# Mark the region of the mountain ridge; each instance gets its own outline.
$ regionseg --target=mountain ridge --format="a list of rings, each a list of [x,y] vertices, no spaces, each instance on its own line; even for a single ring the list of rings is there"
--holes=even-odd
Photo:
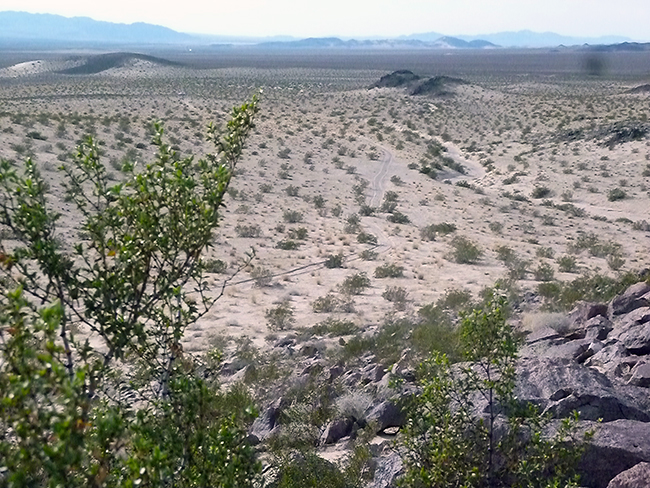
[[[140,22],[129,24],[121,24],[95,20],[88,17],[68,17],[52,14],[35,14],[12,11],[2,11],[0,15],[0,39],[39,40],[48,40],[74,42],[104,42],[108,44],[140,43],[144,44],[165,43],[181,43],[191,41],[194,37],[162,26]]]
[[[95,20],[88,17],[68,17],[46,13],[37,14],[15,11],[0,11],[0,42],[31,43],[48,41],[53,44],[70,43],[103,43],[112,45],[129,44],[162,44],[243,45],[285,49],[292,48],[366,48],[371,49],[382,48],[391,49],[395,48],[482,49],[499,47],[512,48],[553,48],[562,46],[601,45],[612,45],[633,42],[630,38],[622,36],[581,37],[563,35],[552,32],[536,32],[528,30],[509,31],[480,35],[458,35],[450,36],[435,32],[418,33],[393,37],[356,38],[328,36],[299,39],[288,36],[249,37],[182,33],[163,26],[141,22],[126,24]]]

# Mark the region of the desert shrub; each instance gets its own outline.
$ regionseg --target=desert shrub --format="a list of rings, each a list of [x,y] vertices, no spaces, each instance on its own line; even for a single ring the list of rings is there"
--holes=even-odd
[[[607,257],[607,263],[610,269],[615,270],[613,271],[618,271],[622,268],[625,263],[625,259],[624,259],[620,256],[618,254],[614,254]]]
[[[370,280],[365,272],[360,272],[346,277],[343,282],[340,286],[341,292],[346,294],[353,295],[358,295],[362,293],[366,289],[370,286]]]
[[[283,213],[283,220],[288,223],[298,223],[302,222],[303,218],[303,214],[299,211],[295,210],[285,210]]]
[[[287,195],[287,196],[294,197],[298,197],[301,188],[293,185],[289,185],[284,190]]]
[[[271,184],[265,183],[263,183],[259,185],[259,191],[262,193],[269,193],[271,192],[273,188]]]
[[[374,272],[374,276],[377,278],[394,278],[403,277],[404,267],[393,263],[382,265],[377,267]]]
[[[396,202],[387,201],[385,199],[379,209],[380,212],[385,213],[392,213],[396,210],[397,206]]]
[[[271,330],[284,330],[292,326],[295,322],[294,313],[294,309],[288,301],[284,301],[275,307],[265,311],[265,317]]]
[[[435,240],[436,234],[446,235],[455,232],[457,229],[456,224],[444,222],[439,224],[431,224],[425,227],[420,230],[420,234],[422,239],[431,241]]]
[[[576,260],[574,256],[566,255],[561,257],[557,260],[559,272],[563,272],[572,273],[576,271],[577,267]]]
[[[413,398],[403,438],[406,470],[401,486],[413,487],[434,486],[525,486],[530,487],[577,486],[576,468],[582,454],[582,437],[577,434],[577,415],[572,419],[565,419],[555,435],[549,439],[542,435],[548,421],[533,404],[523,405],[515,397],[515,364],[518,344],[513,331],[505,321],[505,298],[493,297],[484,308],[465,315],[460,326],[460,345],[463,358],[470,364],[459,367],[458,374],[451,374],[448,357],[436,351],[421,364],[419,372],[421,392]],[[475,413],[475,397],[485,399],[485,416],[478,419]]]
[[[82,142],[72,163],[63,169],[67,199],[78,223],[74,237],[83,229],[83,238],[67,243],[45,198],[46,183],[31,160],[21,170],[5,161],[0,162],[0,223],[14,232],[16,243],[10,253],[3,254],[3,264],[12,263],[14,281],[3,279],[0,303],[1,342],[0,347],[0,415],[4,432],[0,440],[2,486],[124,486],[158,487],[172,482],[180,486],[256,486],[260,468],[246,439],[246,426],[252,419],[251,399],[241,390],[222,393],[195,373],[198,366],[190,354],[181,352],[183,333],[211,308],[201,255],[211,243],[220,218],[220,208],[258,107],[255,100],[235,110],[223,133],[210,125],[207,138],[215,144],[216,152],[199,161],[176,154],[163,140],[163,128],[157,124],[153,140],[158,152],[153,161],[141,168],[126,167],[123,182],[112,184],[98,145],[90,136]],[[84,327],[84,340],[79,340],[72,331]]]
[[[238,236],[244,238],[257,238],[261,236],[261,229],[259,225],[254,224],[250,225],[238,225],[235,227],[235,231]]]
[[[357,242],[364,244],[377,244],[377,238],[375,235],[368,233],[364,232],[360,232],[357,236]]]
[[[228,268],[228,264],[220,259],[212,259],[204,261],[204,265],[206,272],[222,274],[226,272]]]
[[[397,175],[393,175],[390,179],[391,183],[395,184],[397,186],[402,186],[404,183],[402,179]]]
[[[280,241],[279,241],[276,246],[277,249],[284,250],[295,250],[299,248],[302,243],[289,239],[285,239]]]
[[[450,309],[456,311],[463,310],[471,304],[472,296],[468,290],[458,289],[451,289],[446,291],[444,296],[438,299],[436,303],[437,306],[443,309]]]
[[[321,297],[316,298],[312,304],[312,308],[315,313],[330,313],[335,312],[337,308],[339,303],[339,299],[335,295],[331,294],[326,295]]]
[[[579,253],[587,249],[591,255],[595,257],[605,257],[615,255],[619,255],[621,251],[621,245],[614,242],[604,242],[594,233],[580,233],[572,244],[571,242],[568,250],[572,253]]]
[[[410,223],[410,220],[408,216],[394,209],[393,213],[389,214],[387,217],[387,221],[398,224],[406,224]]]
[[[388,202],[397,202],[399,197],[397,193],[397,192],[390,190],[385,192],[383,201]]]
[[[408,293],[406,289],[402,287],[387,287],[385,291],[382,294],[382,298],[394,304],[396,309],[402,311],[406,308],[406,304],[408,296]]]
[[[586,274],[578,277],[571,281],[563,282],[555,281],[540,283],[537,288],[539,295],[543,298],[546,309],[553,311],[561,311],[570,310],[579,300],[594,302],[607,302],[633,284],[650,278],[650,273],[639,274],[628,272],[615,278],[599,274]]]
[[[324,266],[329,269],[342,268],[345,258],[342,252],[337,254],[333,254],[328,256],[324,263]]]
[[[340,464],[336,464],[326,460],[310,450],[294,451],[289,453],[277,454],[272,463],[277,474],[275,480],[270,484],[270,488],[361,488],[366,485],[373,479],[374,469],[372,461],[372,455],[368,447],[362,444],[357,444],[346,462]]]
[[[373,250],[365,250],[360,253],[360,255],[361,259],[365,261],[371,261],[376,260],[378,256],[378,252],[377,252]]]
[[[608,197],[607,195],[608,200],[613,202],[614,201],[622,200],[626,198],[627,198],[627,194],[623,189],[619,188],[614,188],[608,192]]]
[[[266,287],[271,286],[273,276],[271,271],[267,268],[262,266],[256,266],[251,270],[250,274],[254,281],[256,287]]]
[[[337,204],[332,207],[331,211],[333,216],[335,217],[339,217],[342,213],[342,209],[341,205],[337,203]]]
[[[310,328],[313,334],[322,335],[328,335],[331,337],[338,337],[348,335],[352,335],[358,332],[358,327],[351,321],[347,320],[335,319],[330,317],[324,321],[317,324]]]
[[[26,137],[37,140],[43,140],[43,141],[47,140],[47,137],[37,131],[31,131],[26,134]]]
[[[359,210],[359,215],[364,216],[370,216],[374,214],[376,210],[375,208],[370,206],[366,204],[362,204]]]
[[[325,198],[320,195],[316,195],[312,200],[313,203],[315,208],[320,210],[324,208],[325,206]]]
[[[540,247],[536,249],[536,256],[542,258],[553,258],[555,254],[555,252],[552,247]]]
[[[497,259],[501,260],[506,265],[511,262],[517,258],[516,254],[513,249],[507,246],[498,246],[494,249],[497,255]]]
[[[531,197],[536,199],[545,198],[551,195],[551,191],[548,187],[542,186],[536,186],[533,190],[531,194]]]
[[[569,215],[575,217],[585,217],[587,214],[585,210],[570,203],[566,203],[562,204],[553,206],[559,210],[563,211]]]
[[[278,157],[281,159],[290,159],[291,149],[287,147],[285,147],[278,152]]]
[[[538,281],[542,281],[546,282],[554,280],[554,269],[550,264],[546,263],[540,263],[538,267],[533,271],[534,278]]]
[[[360,217],[356,214],[352,214],[346,219],[346,223],[344,227],[344,232],[350,234],[354,234],[360,232]]]
[[[453,247],[452,256],[454,261],[460,264],[472,264],[477,262],[483,254],[482,251],[476,243],[462,236],[456,236],[451,242],[451,246]]]
[[[428,356],[434,351],[438,351],[445,354],[453,361],[460,358],[458,347],[459,336],[458,335],[458,329],[454,327],[451,319],[448,313],[439,304],[429,304],[419,308],[418,313],[420,320],[413,328],[409,345],[422,356]]]
[[[289,239],[304,240],[307,238],[308,234],[308,230],[304,227],[299,227],[297,228],[289,229],[288,234]]]

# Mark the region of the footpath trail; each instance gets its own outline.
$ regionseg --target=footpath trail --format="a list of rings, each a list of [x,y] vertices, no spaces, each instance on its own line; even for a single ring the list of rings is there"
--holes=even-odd
[[[371,193],[370,198],[369,205],[373,207],[378,207],[383,199],[388,179],[389,169],[394,162],[394,154],[390,152],[387,148],[375,144],[381,151],[380,165],[372,178],[370,190]],[[393,247],[392,239],[383,230],[377,218],[372,218],[365,227],[378,237],[378,243],[371,249],[381,253],[385,253]],[[280,271],[271,275],[271,279],[286,276],[298,276],[302,274],[309,273],[312,269],[323,267],[327,260],[320,260],[287,270]],[[221,286],[225,287],[232,286],[255,282],[255,278],[248,278],[235,281],[229,281]],[[356,253],[351,253],[345,257],[345,262],[351,262],[360,259]]]

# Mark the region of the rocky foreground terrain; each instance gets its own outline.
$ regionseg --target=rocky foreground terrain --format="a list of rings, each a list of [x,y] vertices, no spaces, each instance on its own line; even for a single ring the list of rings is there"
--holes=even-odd
[[[650,341],[650,284],[646,281],[633,285],[608,303],[580,303],[566,316],[554,316],[527,335],[518,360],[516,393],[519,400],[534,403],[555,419],[568,418],[575,410],[580,413],[579,430],[595,432],[588,443],[580,465],[581,481],[584,486],[593,488],[650,486]],[[348,455],[354,439],[363,427],[372,426],[374,437],[370,442],[376,468],[370,488],[384,488],[394,486],[403,469],[398,440],[406,419],[400,407],[409,395],[417,394],[416,375],[408,360],[409,351],[388,371],[369,354],[361,359],[362,366],[347,370],[339,366],[327,366],[316,345],[308,343],[298,346],[294,338],[277,341],[275,348],[297,359],[293,377],[296,383],[320,383],[331,386],[328,391],[341,413],[321,428],[318,451],[324,458],[334,460]],[[282,396],[273,400],[255,421],[250,432],[250,440],[259,445],[282,436],[282,430],[292,428],[280,420],[292,407],[290,396]],[[227,362],[223,372],[226,381],[244,377],[252,371]],[[334,383],[342,383],[356,392],[338,398]],[[399,393],[389,385],[396,379],[404,380]]]

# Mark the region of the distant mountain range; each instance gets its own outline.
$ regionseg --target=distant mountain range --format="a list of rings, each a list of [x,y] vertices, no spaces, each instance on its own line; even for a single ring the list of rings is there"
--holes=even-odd
[[[570,37],[548,32],[540,33],[525,30],[516,32],[505,32],[475,36],[458,35],[453,37],[434,32],[415,34],[388,39],[341,39],[336,37],[297,39],[286,36],[279,36],[264,38],[201,35],[181,33],[165,27],[145,23],[121,24],[94,20],[86,17],[69,18],[57,15],[6,11],[0,13],[0,43],[33,44],[39,42],[57,44],[101,43],[109,45],[132,44],[145,45],[149,44],[225,45],[247,45],[277,49],[419,49],[485,49],[501,47],[548,47],[588,45],[609,45],[630,42],[628,38],[617,36],[609,36],[594,38]]]
[[[20,12],[5,11],[0,13],[0,39],[5,40],[53,41],[77,43],[84,42],[115,44],[176,44],[194,40],[192,36],[161,26],[143,23],[125,24],[98,21],[85,17],[77,17],[69,18],[57,15],[47,14],[35,14]]]
[[[352,40],[344,40],[335,37],[329,38],[309,38],[300,40],[280,42],[264,42],[256,45],[261,48],[286,49],[321,49],[325,48],[344,49],[426,49],[473,49],[496,48],[497,46],[487,41],[479,40],[466,41],[458,38],[444,36],[431,41],[413,39],[406,39]]]
[[[523,30],[514,32],[504,32],[474,36],[459,35],[454,37],[455,38],[470,42],[479,40],[489,42],[496,45],[504,47],[521,47],[538,48],[543,47],[574,46],[586,44],[595,45],[604,45],[621,43],[630,41],[630,39],[622,36],[584,37],[579,37],[565,36],[550,32],[539,33],[528,30]],[[435,41],[444,35],[434,32],[415,34],[407,36],[401,36],[399,39],[429,41]]]

